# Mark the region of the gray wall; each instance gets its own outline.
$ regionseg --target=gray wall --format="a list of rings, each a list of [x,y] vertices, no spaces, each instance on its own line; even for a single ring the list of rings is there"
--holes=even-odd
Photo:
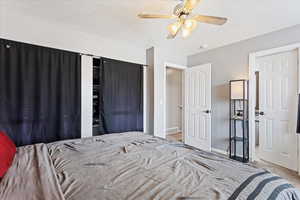
[[[228,146],[229,124],[229,95],[228,80],[235,79],[244,78],[248,79],[248,58],[250,53],[254,52],[278,47],[300,42],[300,25],[298,25],[293,27],[274,32],[253,38],[216,49],[209,50],[205,52],[193,55],[188,57],[188,66],[190,67],[207,63],[212,63],[212,147],[221,150],[227,150]]]

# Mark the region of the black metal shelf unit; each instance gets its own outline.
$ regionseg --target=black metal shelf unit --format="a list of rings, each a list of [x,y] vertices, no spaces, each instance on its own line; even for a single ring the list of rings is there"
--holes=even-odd
[[[99,135],[100,129],[100,87],[101,81],[100,59],[96,58],[93,58],[93,136],[95,136]]]
[[[230,114],[229,118],[230,123],[229,130],[229,158],[242,162],[246,162],[245,163],[249,161],[249,125],[248,121],[249,111],[248,99],[249,95],[248,80],[232,80],[229,82],[230,94],[230,110],[229,114]]]

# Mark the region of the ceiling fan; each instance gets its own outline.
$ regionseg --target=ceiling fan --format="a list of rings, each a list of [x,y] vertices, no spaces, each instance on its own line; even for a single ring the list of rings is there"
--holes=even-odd
[[[221,25],[225,24],[227,20],[226,18],[210,16],[200,15],[192,15],[192,12],[195,7],[199,4],[201,0],[182,0],[182,3],[180,3],[176,6],[175,7],[172,15],[168,15],[146,14],[139,14],[138,17],[145,19],[176,19],[176,22],[169,25],[168,28],[169,34],[167,38],[170,39],[174,39],[181,29],[182,35],[184,38],[188,37],[197,26],[197,22],[199,22],[217,25]]]

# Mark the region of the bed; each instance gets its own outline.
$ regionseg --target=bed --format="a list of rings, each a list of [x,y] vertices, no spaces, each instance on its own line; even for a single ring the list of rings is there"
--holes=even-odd
[[[137,132],[129,132],[131,133],[112,134],[83,139],[69,140],[46,144],[38,144],[19,147],[12,166],[0,183],[0,200],[95,200],[109,200],[134,199],[147,200],[160,199],[165,200],[174,199],[178,200],[199,199],[217,200],[222,199],[261,199],[300,200],[300,192],[285,180],[263,169],[256,168],[250,165],[240,163],[215,154],[195,149],[178,142],[170,141]]]

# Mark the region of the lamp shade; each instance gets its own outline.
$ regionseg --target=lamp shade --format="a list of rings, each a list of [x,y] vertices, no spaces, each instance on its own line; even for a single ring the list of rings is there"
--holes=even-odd
[[[247,88],[247,81],[242,80],[240,81],[232,81],[230,85],[231,89],[231,99],[244,99],[244,93],[245,95],[245,99],[248,99],[247,90],[248,86]]]

